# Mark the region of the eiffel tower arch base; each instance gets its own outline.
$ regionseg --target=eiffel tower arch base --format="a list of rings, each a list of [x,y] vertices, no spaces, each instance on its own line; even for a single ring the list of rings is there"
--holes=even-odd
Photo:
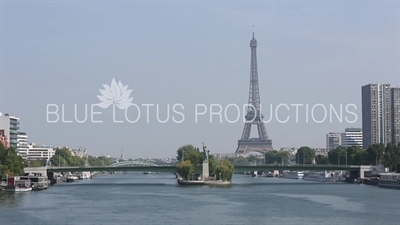
[[[250,152],[255,152],[259,153],[264,154],[270,151],[274,150],[272,146],[272,141],[270,140],[258,142],[252,141],[245,141],[239,140],[238,143],[238,147],[235,153],[244,155]]]

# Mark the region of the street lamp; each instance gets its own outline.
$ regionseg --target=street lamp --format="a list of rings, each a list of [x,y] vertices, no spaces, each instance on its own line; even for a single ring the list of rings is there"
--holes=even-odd
[[[338,154],[338,167],[340,163],[340,161],[339,152]]]

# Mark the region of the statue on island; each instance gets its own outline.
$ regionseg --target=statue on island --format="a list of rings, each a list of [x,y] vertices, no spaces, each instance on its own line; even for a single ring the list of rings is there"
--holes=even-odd
[[[203,144],[203,151],[204,161],[202,162],[208,162],[209,160],[208,153],[209,155],[209,150],[206,150],[206,146],[204,146],[204,141]]]

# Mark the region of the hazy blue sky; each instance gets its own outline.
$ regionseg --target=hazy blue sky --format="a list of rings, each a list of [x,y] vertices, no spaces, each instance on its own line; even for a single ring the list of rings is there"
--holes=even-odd
[[[49,145],[85,146],[91,155],[107,154],[119,157],[122,147],[127,157],[158,157],[175,156],[176,148],[188,143],[200,146],[203,140],[213,153],[226,153],[235,151],[243,129],[243,121],[233,124],[217,122],[217,116],[210,125],[208,116],[202,116],[196,125],[194,121],[194,104],[220,104],[224,106],[230,103],[241,105],[247,103],[250,65],[250,49],[249,45],[253,24],[256,32],[261,101],[264,106],[264,116],[269,117],[269,105],[301,103],[312,105],[320,103],[326,106],[353,103],[357,105],[358,122],[352,124],[335,121],[318,124],[313,122],[305,123],[305,109],[300,107],[299,123],[294,122],[295,109],[281,111],[282,120],[288,115],[292,117],[288,123],[282,124],[274,120],[266,125],[268,135],[272,139],[274,148],[308,145],[312,147],[325,147],[325,134],[331,131],[341,132],[348,127],[361,127],[361,85],[374,82],[387,82],[395,86],[399,85],[399,2],[290,2],[286,3],[214,2],[63,2],[1,2],[2,40],[0,112],[11,113],[21,118],[21,130],[26,131],[31,142]],[[65,105],[65,117],[69,120],[74,119],[74,104],[78,104],[78,115],[84,116],[84,104],[96,104],[100,102],[97,97],[104,84],[110,85],[114,77],[132,90],[133,103],[139,104],[150,103],[159,104],[162,109],[161,119],[166,117],[167,104],[184,104],[185,123],[176,124],[171,121],[165,124],[157,123],[155,108],[151,109],[150,123],[146,123],[146,108],[142,108],[140,121],[134,124],[126,123],[116,124],[112,122],[112,107],[105,109],[95,108],[103,113],[95,117],[104,120],[103,124],[93,124],[89,121],[81,124],[46,123],[46,104]],[[124,119],[123,111],[117,108],[117,118]],[[319,119],[323,117],[321,108],[315,114]],[[344,115],[355,118],[343,111]]]

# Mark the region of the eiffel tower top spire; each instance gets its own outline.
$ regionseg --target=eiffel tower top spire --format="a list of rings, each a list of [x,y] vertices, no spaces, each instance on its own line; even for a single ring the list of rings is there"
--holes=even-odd
[[[255,47],[254,48],[257,47],[257,39],[256,41],[255,36],[254,25],[253,27],[253,34],[252,38],[250,42],[250,47],[253,47],[251,48]]]

